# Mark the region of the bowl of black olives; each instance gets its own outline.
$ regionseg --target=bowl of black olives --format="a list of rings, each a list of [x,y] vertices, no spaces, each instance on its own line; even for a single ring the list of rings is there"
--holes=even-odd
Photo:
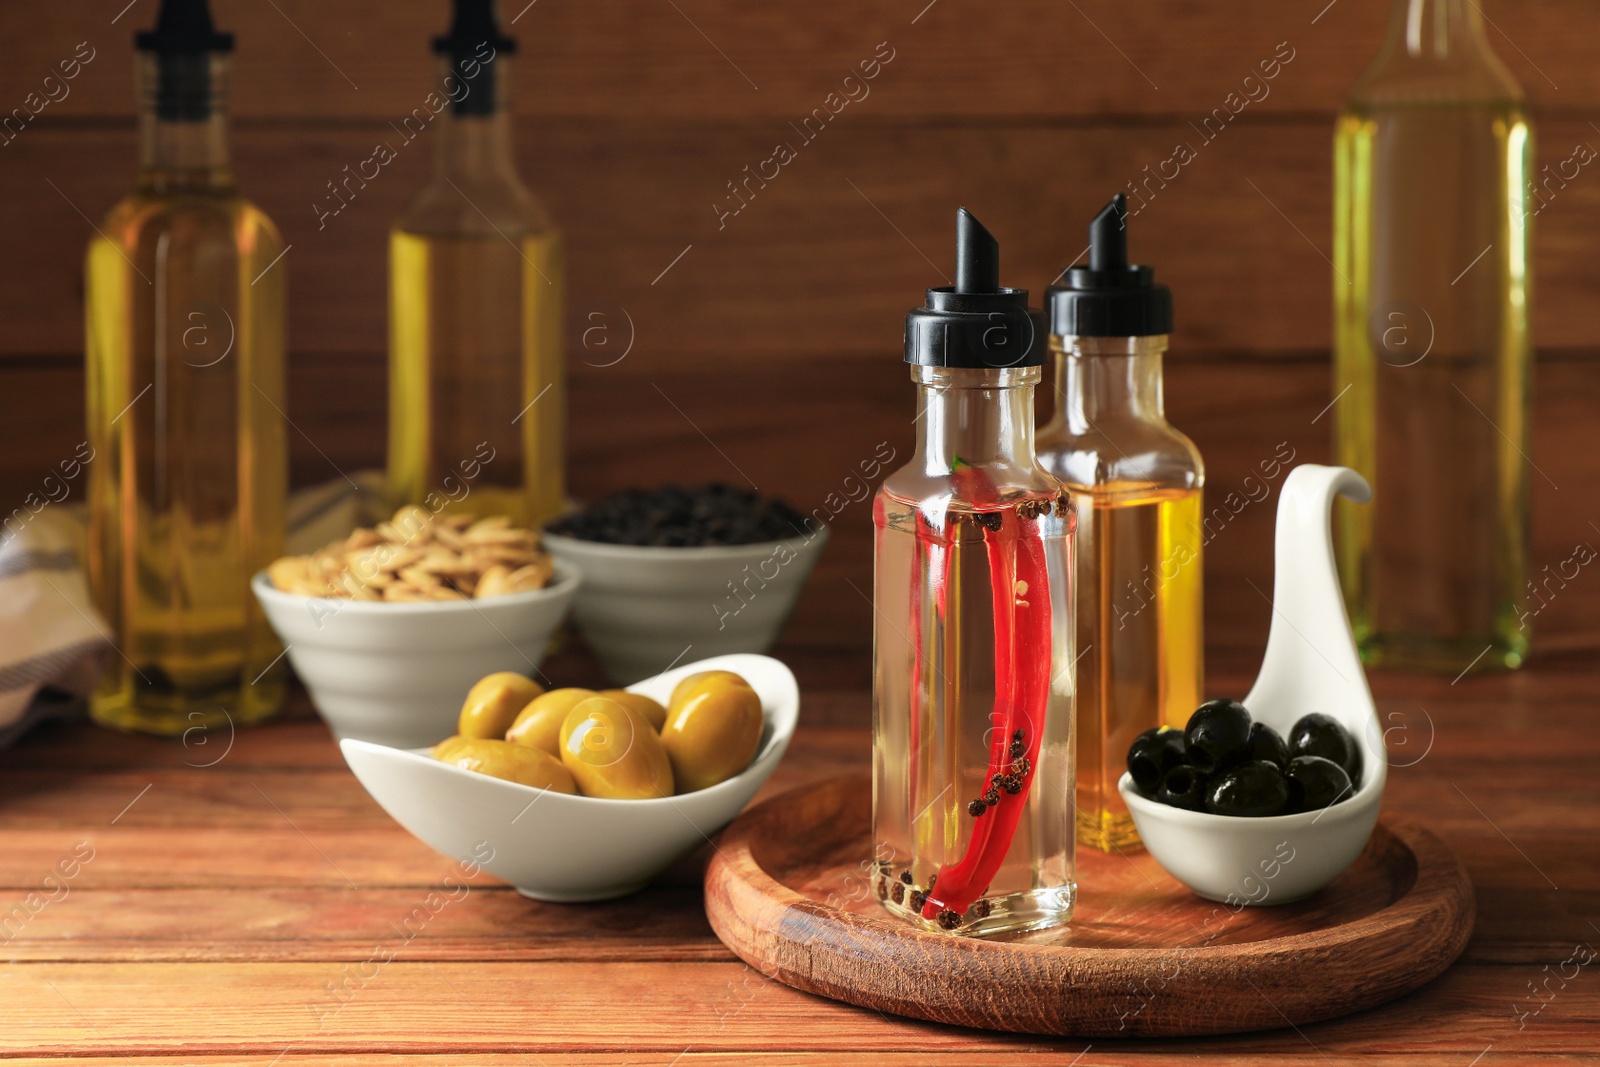
[[[1149,850],[1168,871],[1207,898],[1261,904],[1290,902],[1317,891],[1353,861],[1364,845],[1376,815],[1382,784],[1382,754],[1366,752],[1369,729],[1325,712],[1308,712],[1290,720],[1283,729],[1253,715],[1242,702],[1217,698],[1200,705],[1182,729],[1163,727],[1145,731],[1131,744],[1119,789]]]
[[[1362,852],[1378,817],[1387,768],[1382,731],[1345,610],[1333,553],[1329,517],[1336,496],[1361,504],[1372,496],[1368,482],[1349,468],[1304,463],[1290,472],[1281,489],[1274,538],[1274,577],[1270,629],[1260,671],[1244,701],[1211,700],[1196,710],[1182,730],[1154,731],[1135,740],[1118,787],[1146,847],[1165,870],[1202,897],[1233,905],[1287,903],[1315,894],[1339,876]]]

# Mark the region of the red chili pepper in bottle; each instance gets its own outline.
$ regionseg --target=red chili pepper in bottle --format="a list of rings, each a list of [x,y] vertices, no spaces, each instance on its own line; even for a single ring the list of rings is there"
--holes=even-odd
[[[965,211],[959,212],[957,285],[928,291],[927,305],[908,316],[905,353],[920,391],[917,452],[911,463],[886,479],[873,509],[877,526],[874,813],[880,879],[899,879],[906,888],[882,895],[889,910],[940,929],[985,933],[1066,921],[1074,900],[1072,779],[1071,508],[1059,484],[1035,464],[1031,394],[1046,356],[1037,315],[1026,307],[1026,292],[998,286],[998,245]]]

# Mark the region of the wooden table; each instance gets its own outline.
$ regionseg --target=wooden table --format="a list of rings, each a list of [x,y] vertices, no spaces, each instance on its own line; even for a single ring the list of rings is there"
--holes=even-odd
[[[397,827],[361,790],[302,694],[274,724],[176,741],[119,736],[84,725],[45,728],[0,758],[0,1054],[27,1063],[92,1062],[136,1055],[143,1064],[429,1063],[434,1064],[816,1064],[1033,1063],[1342,1062],[1483,1064],[1600,1062],[1600,961],[1559,978],[1600,941],[1600,736],[1593,713],[1600,666],[1575,657],[1540,661],[1517,675],[1440,679],[1379,675],[1373,682],[1392,733],[1388,807],[1429,825],[1463,857],[1477,886],[1478,926],[1464,957],[1444,977],[1403,1000],[1344,1020],[1250,1035],[1179,1042],[1086,1042],[1015,1037],[909,1022],[811,997],[767,981],[735,959],[709,932],[700,903],[698,855],[634,898],[584,907],[532,903],[486,875],[459,887],[450,864]],[[803,726],[767,793],[865,765],[869,750],[865,655],[794,649],[785,654],[803,680]],[[568,652],[545,668],[565,683],[595,682],[593,663]],[[1212,692],[1242,692],[1254,664],[1213,665]]]

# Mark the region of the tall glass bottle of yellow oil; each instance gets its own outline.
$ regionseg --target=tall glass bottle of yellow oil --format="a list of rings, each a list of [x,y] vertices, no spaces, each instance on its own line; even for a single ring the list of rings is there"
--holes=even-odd
[[[395,223],[390,238],[390,399],[388,471],[393,503],[458,500],[464,490],[472,501],[461,505],[479,514],[509,514],[520,522],[539,524],[560,512],[564,498],[565,379],[563,353],[563,267],[561,241],[543,206],[520,180],[513,155],[510,104],[514,41],[499,31],[492,0],[456,0],[451,31],[433,43],[439,59],[435,97],[444,107],[428,128],[434,143],[433,178]],[[468,486],[463,470],[476,474]]]
[[[282,552],[286,507],[286,457],[284,423],[285,247],[273,222],[238,192],[229,159],[226,120],[233,36],[215,31],[204,0],[163,0],[155,29],[137,35],[140,161],[135,190],[111,209],[87,252],[86,317],[87,424],[90,442],[88,567],[96,606],[111,623],[116,650],[90,706],[96,721],[119,728],[171,734],[263,718],[278,708],[284,691],[281,651],[248,586],[252,575]]]
[[[1530,248],[1532,135],[1520,88],[1488,45],[1482,10],[1474,0],[1395,0],[1389,32],[1379,54],[1354,87],[1338,121],[1335,144],[1335,357],[1332,405],[1336,462],[1359,470],[1376,489],[1370,506],[1338,505],[1336,531],[1341,578],[1356,636],[1368,663],[1458,673],[1468,668],[1516,667],[1525,657],[1530,634],[1518,612],[1527,570],[1530,338]]]

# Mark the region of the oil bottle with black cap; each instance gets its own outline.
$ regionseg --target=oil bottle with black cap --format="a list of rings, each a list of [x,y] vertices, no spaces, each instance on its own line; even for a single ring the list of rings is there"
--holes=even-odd
[[[239,193],[229,161],[227,116],[233,36],[215,30],[205,0],[163,0],[154,28],[136,35],[139,106],[139,163],[134,191],[111,209],[89,245],[86,261],[86,350],[90,580],[95,604],[111,625],[114,647],[90,709],[95,721],[119,728],[196,737],[262,718],[279,708],[283,687],[282,653],[249,590],[250,577],[282,552],[286,507],[284,362],[286,249],[273,221]]]
[[[970,213],[958,211],[955,285],[927,290],[925,303],[907,316],[903,350],[917,391],[914,457],[886,478],[876,496],[873,892],[890,913],[929,930],[981,935],[1054,925],[1070,919],[1075,899],[1073,803],[1072,503],[1062,486],[1035,461],[1033,396],[1048,356],[1041,314],[1027,306],[1027,291],[1000,286],[998,243]]]
[[[1147,266],[1128,264],[1126,198],[1119,192],[1091,222],[1088,264],[1069,268],[1046,295],[1056,374],[1054,418],[1039,431],[1039,463],[1063,482],[1078,500],[1076,622],[1079,648],[1077,722],[1077,821],[1079,842],[1106,851],[1138,845],[1138,835],[1117,790],[1131,743],[1141,732],[1164,725],[1182,728],[1200,701],[1202,681],[1202,518],[1203,462],[1193,443],[1167,421],[1164,411],[1163,361],[1173,320],[1172,295]]]
[[[519,177],[513,150],[511,102],[514,43],[498,26],[493,0],[455,0],[450,31],[432,42],[437,61],[433,88],[397,127],[409,139],[394,148],[400,153],[431,142],[433,177],[392,226],[390,239],[388,483],[393,504],[420,504],[435,512],[460,506],[481,515],[507,514],[523,524],[539,524],[561,511],[564,499],[565,371],[563,353],[563,262],[561,238],[544,207]]]

